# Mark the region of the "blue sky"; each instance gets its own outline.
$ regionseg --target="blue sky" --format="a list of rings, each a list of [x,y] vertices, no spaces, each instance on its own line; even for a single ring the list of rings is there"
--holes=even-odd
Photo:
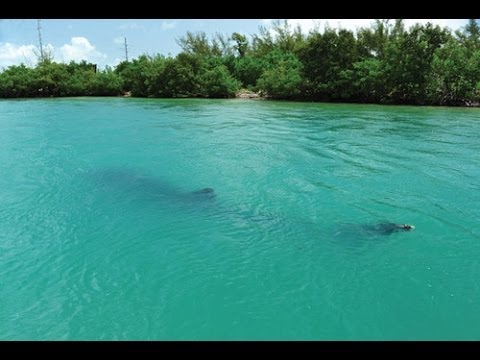
[[[89,20],[73,19],[47,19],[41,21],[43,45],[51,50],[54,55],[54,59],[59,62],[79,61],[83,59],[96,63],[101,67],[108,65],[113,66],[125,58],[124,43],[124,37],[127,38],[129,58],[133,58],[145,53],[151,54],[176,55],[180,50],[175,40],[182,36],[188,31],[196,32],[203,31],[209,35],[213,35],[217,32],[227,35],[238,32],[248,35],[257,34],[260,25],[271,27],[272,19],[190,19],[186,20],[178,19],[131,19]],[[0,68],[23,63],[30,65],[35,65],[36,59],[35,53],[38,49],[37,19],[19,20],[9,20],[0,20]],[[326,23],[335,28],[341,27],[353,30],[370,25],[373,19],[290,19],[289,23],[294,26],[299,25],[306,33],[315,26],[323,27]],[[429,21],[454,30],[464,26],[468,21],[464,19],[409,19],[404,21],[408,27],[416,22],[425,23]]]

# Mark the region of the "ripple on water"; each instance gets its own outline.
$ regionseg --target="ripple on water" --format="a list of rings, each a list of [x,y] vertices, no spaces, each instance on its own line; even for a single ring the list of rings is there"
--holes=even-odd
[[[462,109],[222,100],[90,99],[49,99],[32,101],[3,101],[0,110],[2,151],[0,157],[0,276],[2,280],[0,335],[3,339],[125,339],[129,340],[170,339],[473,339],[480,321],[475,300],[479,295],[479,196],[478,118],[477,109]],[[362,232],[362,225],[383,222],[414,223],[415,231],[387,236]],[[196,197],[191,194],[202,188],[214,188],[215,197]]]

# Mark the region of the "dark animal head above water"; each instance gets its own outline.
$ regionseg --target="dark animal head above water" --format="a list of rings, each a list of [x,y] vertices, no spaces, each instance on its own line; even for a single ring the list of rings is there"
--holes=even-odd
[[[415,227],[409,224],[401,224],[390,222],[379,222],[381,223],[359,224],[342,224],[337,227],[334,234],[334,238],[355,240],[355,244],[358,240],[375,239],[381,239],[394,233],[412,231]]]
[[[380,223],[380,224],[375,225],[371,228],[372,230],[384,235],[388,235],[394,233],[394,232],[405,231],[410,231],[416,228],[412,225],[408,224],[385,223]]]
[[[405,231],[409,231],[414,229],[416,228],[412,225],[408,224],[402,224],[404,225],[400,225],[403,230]]]

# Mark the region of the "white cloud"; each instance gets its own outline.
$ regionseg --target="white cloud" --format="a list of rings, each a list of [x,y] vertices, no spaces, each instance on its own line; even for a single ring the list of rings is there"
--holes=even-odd
[[[77,61],[85,60],[90,61],[96,61],[104,59],[108,56],[96,50],[94,46],[90,43],[88,39],[84,37],[71,37],[71,44],[66,44],[60,47],[60,53],[64,61],[68,62],[72,60]]]
[[[166,21],[163,21],[161,24],[161,29],[163,30],[167,30],[175,28],[177,23],[174,21],[170,22]]]
[[[305,34],[316,28],[323,31],[326,25],[332,28],[342,28],[354,31],[362,27],[369,27],[374,23],[375,19],[288,19],[288,23],[294,28],[298,25]],[[466,19],[405,19],[404,24],[407,29],[416,23],[424,24],[431,22],[432,24],[444,27],[448,27],[452,30],[456,30],[468,23]],[[268,28],[273,25],[273,19],[264,19],[260,22]]]
[[[36,62],[36,58],[35,51],[37,47],[31,44],[27,45],[19,45],[7,42],[5,43],[0,43],[0,66],[7,67],[13,65],[17,65],[21,63],[31,64]]]
[[[293,19],[289,22],[293,26],[300,26],[304,32],[308,32],[318,27],[320,30],[324,30],[325,26],[327,25],[332,28],[343,28],[354,31],[361,27],[369,27],[375,21],[372,19]]]
[[[112,62],[111,66],[115,67],[116,66],[123,61],[125,60],[120,58],[114,58],[116,59]]]
[[[54,56],[54,60],[68,62],[72,60],[77,62],[83,60],[100,63],[103,63],[108,56],[98,51],[85,37],[73,37],[70,44],[65,44],[58,49],[56,49],[50,44],[44,45],[44,50]],[[6,67],[23,63],[29,66],[34,66],[36,65],[39,52],[39,48],[32,44],[22,45],[6,42],[4,43],[0,42],[0,67]]]
[[[435,25],[438,25],[442,27],[447,27],[451,29],[451,30],[455,30],[459,29],[464,26],[468,23],[468,19],[405,19],[404,22],[405,23],[407,27],[414,25],[416,23],[425,24],[429,22]]]
[[[122,36],[120,36],[115,38],[114,37],[113,42],[116,44],[124,44],[124,37]]]
[[[47,52],[49,54],[54,55],[55,51],[55,48],[50,43],[45,46],[43,46],[45,52]]]

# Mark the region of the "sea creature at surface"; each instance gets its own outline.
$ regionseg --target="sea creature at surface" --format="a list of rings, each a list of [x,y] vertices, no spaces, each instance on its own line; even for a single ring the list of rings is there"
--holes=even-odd
[[[385,235],[389,235],[395,232],[406,231],[410,231],[416,228],[415,227],[415,226],[408,224],[400,224],[387,222],[385,223],[374,224],[372,225],[370,224],[362,225],[363,227],[366,231],[370,231],[377,234]]]
[[[395,223],[386,221],[388,222],[384,222],[361,224],[347,224],[349,223],[338,224],[335,228],[333,235],[334,238],[348,241],[353,244],[356,243],[360,240],[371,240],[375,239],[378,240],[398,232],[409,232],[415,229],[415,226],[408,224]],[[360,241],[362,243],[365,241]]]

